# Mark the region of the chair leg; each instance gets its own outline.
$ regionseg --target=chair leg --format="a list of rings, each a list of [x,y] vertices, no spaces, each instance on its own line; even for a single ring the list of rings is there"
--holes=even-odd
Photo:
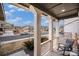
[[[63,51],[63,55],[65,55],[66,47],[64,47]]]

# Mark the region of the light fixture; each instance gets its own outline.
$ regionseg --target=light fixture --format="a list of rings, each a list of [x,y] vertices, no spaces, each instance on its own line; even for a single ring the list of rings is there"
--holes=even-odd
[[[65,12],[65,9],[60,10],[63,12]]]
[[[65,8],[64,4],[63,2],[62,10],[60,11],[65,12],[66,11]]]

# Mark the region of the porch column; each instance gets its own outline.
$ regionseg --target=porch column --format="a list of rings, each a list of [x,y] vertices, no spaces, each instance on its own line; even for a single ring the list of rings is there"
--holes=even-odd
[[[57,51],[58,47],[58,43],[59,35],[59,27],[58,20],[56,20],[55,22],[56,28],[55,26],[56,30],[55,39],[53,41],[53,51]]]
[[[78,18],[79,16],[79,10],[78,12]]]
[[[48,15],[48,22],[49,20],[48,24],[49,22],[48,28],[49,26],[49,40],[51,40],[50,43],[50,53],[53,49],[53,19],[51,18],[52,17]]]
[[[33,13],[34,15],[34,56],[40,56],[41,54],[41,30],[40,32],[41,28],[40,30],[41,25],[40,27],[40,22],[41,18],[40,20],[41,16],[41,12],[40,11],[36,9],[35,9],[31,4],[30,9]]]

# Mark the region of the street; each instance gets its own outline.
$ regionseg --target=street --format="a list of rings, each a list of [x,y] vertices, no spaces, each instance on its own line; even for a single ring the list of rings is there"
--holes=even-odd
[[[34,36],[32,35],[19,35],[15,36],[10,36],[0,37],[0,42],[8,41],[15,40],[23,38],[28,38]]]
[[[18,40],[19,39],[32,37],[35,35],[32,34],[25,34],[21,35],[11,36],[4,36],[0,37],[0,42],[2,42],[14,40]],[[46,33],[42,33],[42,35],[48,34]]]

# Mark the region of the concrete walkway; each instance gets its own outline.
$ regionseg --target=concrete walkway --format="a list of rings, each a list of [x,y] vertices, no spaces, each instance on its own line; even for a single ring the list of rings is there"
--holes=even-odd
[[[11,56],[29,56],[29,54],[27,54],[23,51],[25,50],[21,50],[21,51],[8,55]]]

